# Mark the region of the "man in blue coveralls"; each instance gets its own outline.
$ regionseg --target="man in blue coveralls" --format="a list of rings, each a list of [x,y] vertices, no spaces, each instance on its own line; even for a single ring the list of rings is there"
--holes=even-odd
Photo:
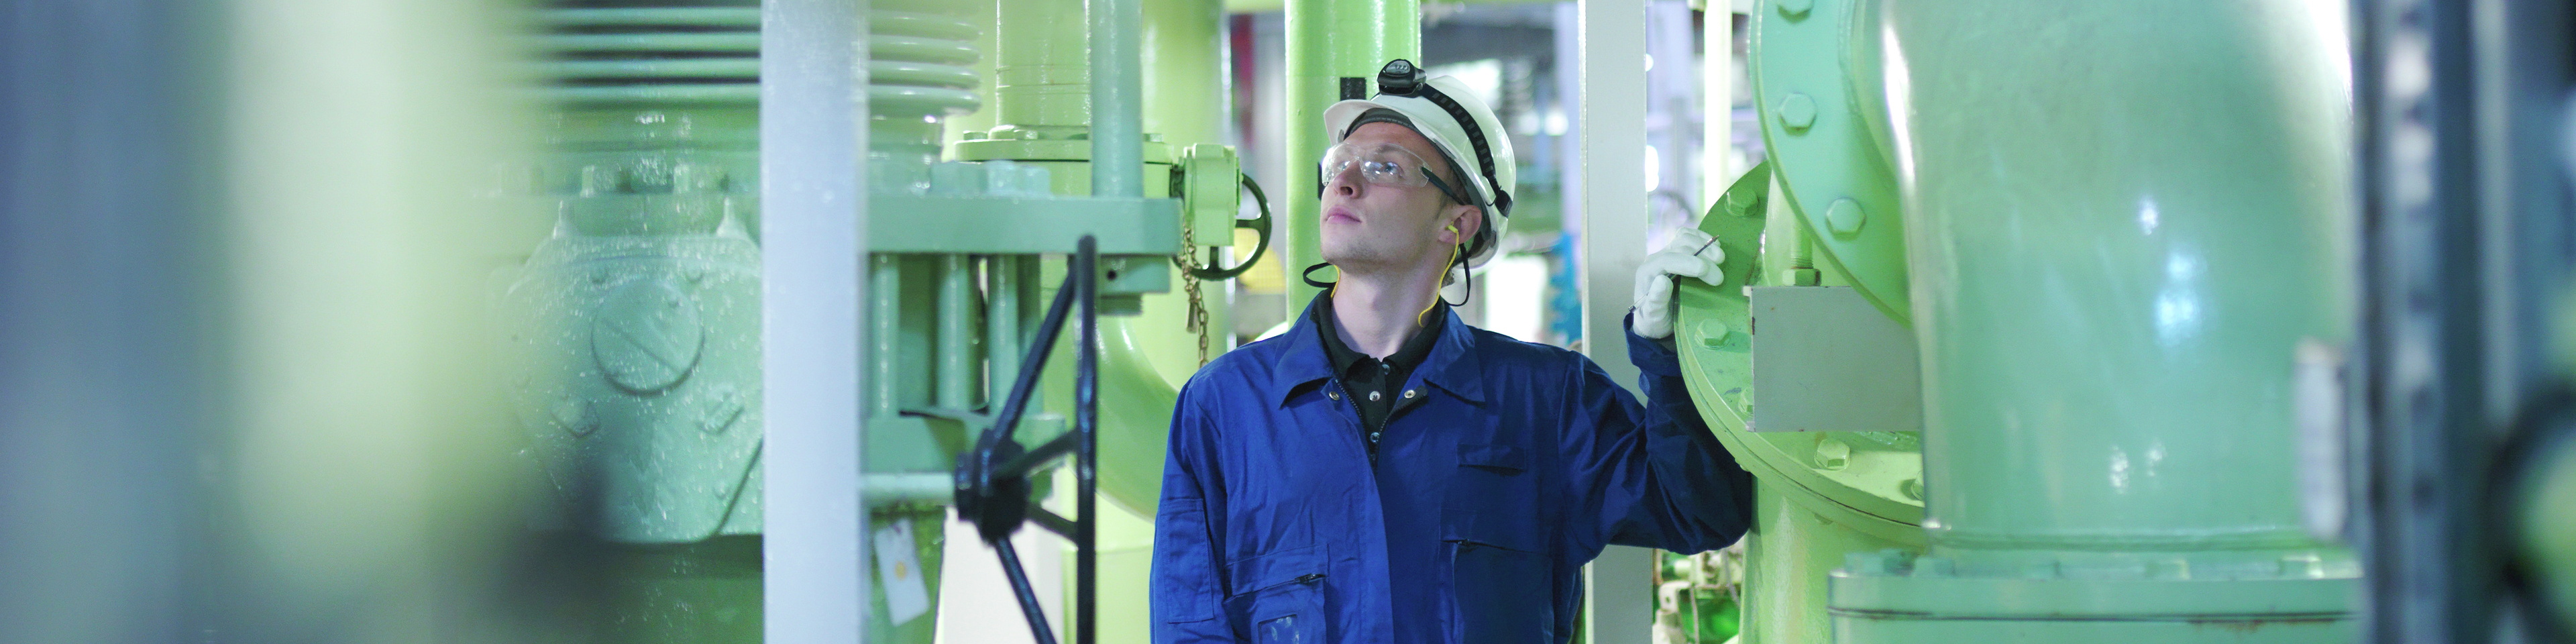
[[[1752,479],[1711,435],[1692,407],[1668,339],[1674,275],[1717,281],[1720,250],[1698,231],[1687,231],[1641,267],[1627,347],[1653,405],[1643,407],[1585,356],[1467,326],[1448,310],[1439,290],[1493,253],[1509,215],[1515,160],[1497,117],[1452,77],[1427,78],[1406,60],[1383,68],[1375,98],[1337,102],[1324,113],[1333,144],[1322,158],[1322,255],[1341,275],[1284,334],[1227,353],[1197,373],[1179,394],[1157,519],[1151,602],[1155,642],[1484,644],[1568,641],[1579,603],[1582,566],[1612,543],[1696,553],[1729,545],[1750,525]]]

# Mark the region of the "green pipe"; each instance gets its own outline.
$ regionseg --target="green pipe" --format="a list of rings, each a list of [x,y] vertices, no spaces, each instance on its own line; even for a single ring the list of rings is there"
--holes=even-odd
[[[1090,126],[1088,38],[1084,8],[1080,0],[999,0],[997,8],[997,81],[994,94],[998,122],[997,139],[1003,130],[1023,131],[1046,138],[1062,138]]]
[[[1319,182],[1317,163],[1327,143],[1321,125],[1322,111],[1340,98],[1340,78],[1360,78],[1368,85],[1362,94],[1373,94],[1376,71],[1390,59],[1402,58],[1421,63],[1419,0],[1290,0],[1285,9],[1288,140],[1284,160],[1288,184],[1272,192],[1286,196],[1282,236],[1274,241],[1275,252],[1282,252],[1282,268],[1291,275],[1286,284],[1292,311],[1321,292],[1294,276],[1307,266],[1320,262],[1320,204],[1313,188]]]
[[[1910,108],[1895,112],[1915,169],[1903,197],[1924,232],[1913,240],[1917,318],[1927,404],[1928,530],[1943,547],[2194,548],[2302,545],[2287,393],[2293,349],[2303,338],[2340,339],[2350,326],[2346,263],[2338,236],[2349,218],[2346,95],[2334,75],[2343,40],[2294,20],[2293,2],[2191,1],[2068,5],[2048,0],[1917,0],[1889,3],[1890,28],[1910,65]],[[2052,73],[2081,63],[2086,74]]]
[[[899,315],[903,277],[898,255],[876,254],[870,256],[869,316],[871,349],[870,355],[878,357],[871,360],[868,376],[871,395],[869,402],[870,418],[890,418],[898,413],[901,403],[901,379],[898,372],[902,350]]]
[[[1228,144],[1230,83],[1223,44],[1223,20],[1219,0],[1144,0],[1143,49],[1144,54],[1143,121],[1145,131],[1160,135],[1171,149],[1184,149],[1198,143]],[[1121,320],[1155,332],[1137,334],[1137,352],[1174,388],[1199,368],[1196,334],[1186,332],[1188,301],[1181,276],[1175,274],[1172,292],[1143,296],[1141,315]],[[1205,281],[1200,285],[1212,330],[1210,356],[1224,352],[1231,325],[1226,283]],[[1169,425],[1167,421],[1154,424],[1158,428]]]
[[[980,315],[976,281],[977,275],[975,258],[967,255],[950,254],[940,256],[937,271],[939,278],[937,348],[938,353],[936,403],[940,406],[957,409],[970,409],[976,407],[983,364],[975,325]]]
[[[1832,622],[1826,608],[1828,573],[1843,564],[1848,555],[1888,550],[1919,551],[1922,547],[1919,530],[1910,541],[1880,538],[1819,515],[1792,497],[1809,494],[1804,488],[1765,480],[1756,483],[1755,527],[1745,536],[1746,559],[1742,601],[1741,643],[1746,644],[1820,644],[1832,641]]]
[[[1112,318],[1101,326],[1100,418],[1099,483],[1102,495],[1135,513],[1151,518],[1157,506],[1165,456],[1166,433],[1177,398],[1177,389],[1145,359],[1142,347],[1146,340],[1158,335],[1168,336],[1174,333],[1141,331],[1138,325]]]
[[[998,255],[988,258],[986,272],[989,282],[985,315],[985,354],[987,358],[988,385],[987,400],[998,401],[1007,399],[1014,375],[1018,372],[1023,352],[1019,324],[1023,302],[1019,297],[1021,277],[1019,268],[1024,259],[1016,256]]]
[[[1140,48],[1141,0],[1090,0],[1089,22],[1092,38],[1090,51],[1092,127],[1093,196],[1120,197],[1142,197],[1142,88]]]
[[[2347,553],[2317,545],[2301,529],[2289,387],[2294,349],[2304,339],[2339,342],[2349,328],[2349,122],[2340,21],[2297,1],[2182,0],[2149,4],[1998,0],[1886,0],[1873,43],[1882,42],[1890,145],[1901,173],[1913,322],[1923,369],[1926,556],[1854,556],[1837,575],[1830,600],[1840,641],[2073,641],[2076,637],[2126,641],[2335,641],[2355,634],[2350,605],[2359,571]],[[1985,620],[2016,620],[2010,629],[1976,625]]]
[[[1184,148],[1197,143],[1227,143],[1229,135],[1230,91],[1223,14],[1219,0],[1142,0],[1143,101],[1142,118],[1144,131],[1160,134],[1173,148]]]

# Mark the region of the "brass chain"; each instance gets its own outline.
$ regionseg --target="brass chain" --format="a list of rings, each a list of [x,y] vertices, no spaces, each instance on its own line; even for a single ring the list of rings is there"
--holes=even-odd
[[[1176,260],[1183,268],[1184,287],[1189,308],[1184,329],[1196,333],[1198,364],[1203,368],[1209,361],[1210,330],[1208,323],[1209,315],[1204,305],[1200,281],[1193,273],[1206,267],[1198,264],[1192,254],[1195,234],[1194,219],[1185,213],[1183,219],[1184,227],[1180,249],[1176,255]]]

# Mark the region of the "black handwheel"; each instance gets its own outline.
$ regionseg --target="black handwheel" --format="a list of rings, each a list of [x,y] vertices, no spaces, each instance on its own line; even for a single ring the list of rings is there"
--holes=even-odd
[[[1241,178],[1240,185],[1250,191],[1255,200],[1259,214],[1256,218],[1249,220],[1236,220],[1235,228],[1251,228],[1257,232],[1257,244],[1250,256],[1234,267],[1220,268],[1215,266],[1219,259],[1218,247],[1209,248],[1206,266],[1195,267],[1176,256],[1173,262],[1191,276],[1202,281],[1221,281],[1237,277],[1256,264],[1266,253],[1272,235],[1273,219],[1263,191],[1248,175],[1238,173]]]

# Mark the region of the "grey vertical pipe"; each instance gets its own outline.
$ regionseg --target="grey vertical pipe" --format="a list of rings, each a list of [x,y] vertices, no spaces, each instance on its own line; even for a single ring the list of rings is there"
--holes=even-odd
[[[863,547],[867,519],[861,510],[864,416],[860,405],[865,332],[861,305],[869,291],[860,278],[867,239],[862,162],[867,130],[857,125],[867,112],[863,97],[866,0],[766,0],[762,14],[760,187],[767,233],[763,247],[763,314],[766,435],[763,449],[766,520],[764,542],[764,639],[771,642],[852,643],[859,641],[870,610]]]
[[[1141,38],[1141,0],[1089,0],[1091,88],[1092,123],[1092,189],[1094,196],[1117,197],[1143,197],[1141,106],[1142,85]]]
[[[936,344],[938,377],[935,402],[938,406],[962,409],[974,407],[977,403],[982,365],[976,323],[981,315],[976,285],[976,258],[968,255],[953,254],[940,257]]]

